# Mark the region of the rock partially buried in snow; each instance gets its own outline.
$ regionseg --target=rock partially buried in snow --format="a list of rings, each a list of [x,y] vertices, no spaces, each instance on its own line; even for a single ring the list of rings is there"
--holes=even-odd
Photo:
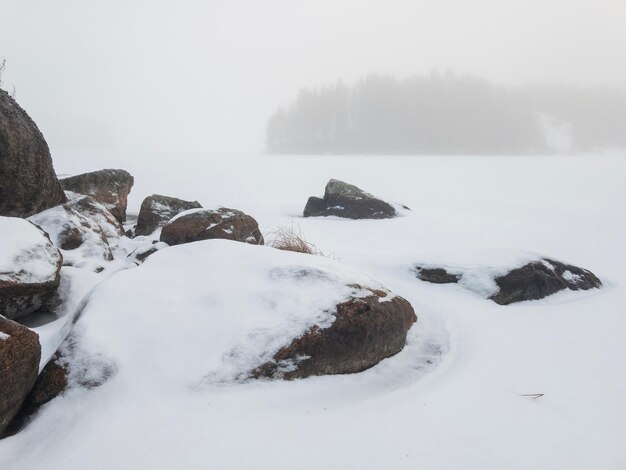
[[[63,260],[61,254],[43,231],[30,222],[22,219],[5,217],[0,217],[0,233],[2,233],[2,244],[0,244],[0,314],[10,319],[16,319],[35,311],[48,303],[53,297],[60,282],[60,270]]]
[[[134,179],[132,175],[125,170],[117,169],[106,169],[73,176],[60,180],[61,186],[66,190],[93,197],[97,201],[105,206],[115,217],[120,222],[124,222],[126,218],[127,200],[129,194],[134,183]]]
[[[331,259],[224,240],[207,240],[168,248],[155,253],[138,268],[122,271],[97,286],[90,294],[75,328],[77,344],[85,351],[96,351],[115,362],[117,373],[110,379],[140,399],[147,390],[179,388],[209,384],[248,381],[256,376],[296,378],[316,374],[337,374],[363,370],[403,349],[407,331],[417,318],[408,302],[394,295],[374,279]],[[133,305],[133,321],[129,323],[127,314],[129,302]]]
[[[387,291],[372,290],[370,295],[363,297],[354,297],[336,306],[334,322],[328,328],[313,327],[300,337],[295,339],[291,343],[274,354],[273,359],[253,371],[252,375],[257,378],[263,377],[292,379],[318,375],[346,374],[361,372],[398,353],[404,348],[408,329],[418,320],[409,302],[399,296],[389,296]]]
[[[38,373],[41,350],[37,334],[19,324],[0,316],[0,438],[4,433],[7,427],[20,408],[24,400],[36,381]]]
[[[431,265],[419,265],[414,267],[414,271],[419,280],[434,283],[457,283],[492,300],[501,305],[506,305],[517,302],[541,299],[563,290],[587,290],[601,287],[602,283],[591,271],[548,258],[539,258],[531,259],[527,256],[525,261],[516,266],[506,268],[486,266],[482,267],[438,267]]]
[[[303,212],[304,217],[327,216],[335,216],[352,219],[383,219],[396,217],[400,210],[408,210],[405,206],[396,206],[376,198],[370,194],[353,185],[338,180],[332,179],[326,185],[324,198],[310,197]]]
[[[48,146],[43,136],[36,125],[28,115],[6,91],[0,89],[0,215],[19,217],[27,217],[33,214],[65,202],[66,198],[54,172],[53,165]]]
[[[69,200],[67,205],[84,216],[95,221],[101,228],[109,240],[118,237],[125,236],[124,228],[121,222],[115,218],[111,212],[106,207],[95,200],[94,198],[69,191],[66,191]]]
[[[565,289],[576,290],[587,290],[601,287],[602,283],[591,271],[546,258],[526,264],[522,267],[513,270],[502,276],[496,277],[495,281],[499,288],[498,292],[490,298],[498,304],[505,305],[516,302],[540,299]]]
[[[221,207],[216,209],[193,209],[180,213],[169,221],[163,228],[159,240],[170,245],[176,245],[210,239],[224,239],[258,245],[264,244],[264,239],[259,229],[257,221],[252,217],[238,210]]]
[[[64,265],[90,269],[96,271],[101,270],[103,261],[111,261],[113,258],[107,238],[99,225],[94,221],[82,215],[66,204],[49,209],[33,216],[28,219],[48,233],[54,245],[62,251],[64,261]]]
[[[196,201],[187,201],[172,197],[155,194],[145,198],[141,205],[135,230],[135,235],[150,235],[158,228],[163,226],[176,215],[187,210],[201,208],[201,204]]]

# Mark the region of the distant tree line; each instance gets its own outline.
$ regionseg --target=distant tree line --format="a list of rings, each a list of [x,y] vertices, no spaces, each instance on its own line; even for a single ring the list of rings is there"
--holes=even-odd
[[[444,73],[433,73],[427,77],[416,76],[401,80],[392,76],[370,75],[351,85],[340,82],[317,89],[302,89],[292,105],[277,110],[269,119],[266,135],[267,150],[272,153],[409,154],[492,154],[555,153],[611,147],[626,147],[626,95],[623,91],[598,88],[585,88],[537,84],[514,87],[496,86],[481,78]]]

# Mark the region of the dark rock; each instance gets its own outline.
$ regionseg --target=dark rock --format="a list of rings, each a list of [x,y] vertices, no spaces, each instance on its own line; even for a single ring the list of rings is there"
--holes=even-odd
[[[138,265],[142,263],[150,256],[160,250],[169,246],[165,243],[161,242],[156,242],[138,248],[134,250],[126,257],[134,261]]]
[[[2,436],[11,421],[18,412],[24,400],[32,388],[37,378],[41,353],[41,348],[37,334],[23,326],[0,316],[0,436]]]
[[[459,274],[454,274],[448,273],[445,269],[441,268],[428,268],[424,267],[416,266],[414,270],[418,279],[427,282],[440,284],[451,283],[456,283],[463,277]]]
[[[281,349],[274,355],[273,360],[252,371],[252,376],[256,378],[264,377],[290,379],[302,378],[314,375],[345,374],[360,372],[374,366],[382,360],[398,353],[405,347],[407,331],[418,320],[409,302],[400,297],[396,296],[387,301],[383,299],[389,294],[383,291],[373,290],[372,295],[364,298],[356,297],[336,306],[336,318],[330,327],[322,329],[316,326],[288,346]]]
[[[543,259],[529,263],[521,267],[513,270],[502,276],[494,279],[500,290],[490,298],[497,303],[503,305],[528,300],[534,300],[543,298],[565,289],[576,290],[587,290],[593,288],[600,288],[603,283],[590,271],[575,266],[569,265],[550,259]]]
[[[28,241],[17,246],[12,244],[6,261],[12,260],[10,266],[5,266],[0,269],[0,314],[10,319],[18,319],[44,307],[54,298],[60,282],[60,271],[63,260],[61,253],[52,243],[47,234],[33,224],[23,219],[0,217],[0,233],[5,231]]]
[[[398,215],[396,210],[392,205],[377,198],[355,186],[337,180],[331,179],[327,184],[325,190],[324,198],[311,197],[308,201],[303,213],[304,217],[323,216],[335,216],[352,219],[379,219],[392,218]]]
[[[201,204],[196,201],[187,201],[176,198],[154,194],[144,199],[141,206],[136,227],[135,226],[134,236],[149,235],[154,232],[157,228],[164,226],[170,219],[180,213],[190,209],[201,208]]]
[[[132,175],[125,170],[117,169],[106,169],[78,175],[60,180],[61,185],[65,190],[93,197],[98,202],[104,205],[108,211],[110,211],[119,222],[124,222],[126,218],[127,200],[129,194],[134,183],[134,179]]]
[[[225,239],[260,245],[264,244],[264,239],[258,227],[257,221],[252,217],[238,210],[226,208],[217,209],[195,209],[179,214],[164,226],[159,240],[170,245],[176,245],[210,239]]]
[[[67,192],[69,200],[67,206],[72,208],[82,215],[96,222],[101,228],[108,239],[113,239],[117,237],[125,236],[124,228],[121,222],[115,218],[111,212],[107,210],[105,206],[97,202],[94,198],[71,192]]]
[[[54,172],[53,165],[48,146],[37,126],[28,115],[4,90],[0,90],[0,215],[19,217],[26,217],[65,202],[66,198]]]
[[[113,260],[113,256],[106,236],[100,226],[93,220],[82,215],[73,209],[68,204],[52,208],[30,217],[29,220],[44,230],[49,234],[53,244],[62,250],[64,259],[64,265],[82,268],[89,264],[94,270],[100,267],[97,262]]]

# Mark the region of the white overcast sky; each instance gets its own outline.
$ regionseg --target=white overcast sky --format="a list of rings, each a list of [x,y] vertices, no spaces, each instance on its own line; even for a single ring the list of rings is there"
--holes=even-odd
[[[341,78],[349,82],[370,72],[393,73],[401,77],[428,73],[435,68],[485,76],[496,83],[514,84],[537,80],[584,85],[597,84],[623,88],[626,84],[626,0],[246,0],[168,1],[0,0],[0,56],[7,59],[4,88],[16,87],[18,102],[29,112],[44,133],[53,152],[152,152],[262,152],[266,119],[278,105],[288,103],[302,86],[314,86]]]

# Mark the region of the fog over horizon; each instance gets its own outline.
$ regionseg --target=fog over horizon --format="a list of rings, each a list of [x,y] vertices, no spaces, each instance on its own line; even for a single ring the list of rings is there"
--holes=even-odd
[[[7,60],[3,88],[11,91],[14,85],[18,102],[35,120],[55,155],[125,154],[176,153],[248,153],[265,151],[266,123],[277,108],[291,104],[302,88],[314,89],[341,80],[351,86],[370,74],[392,75],[402,80],[415,76],[429,76],[433,70],[480,77],[498,86],[514,87],[530,83],[626,90],[626,3],[622,0],[533,0],[355,1],[243,1],[111,1],[100,5],[71,0],[57,2],[0,0],[0,57]]]

